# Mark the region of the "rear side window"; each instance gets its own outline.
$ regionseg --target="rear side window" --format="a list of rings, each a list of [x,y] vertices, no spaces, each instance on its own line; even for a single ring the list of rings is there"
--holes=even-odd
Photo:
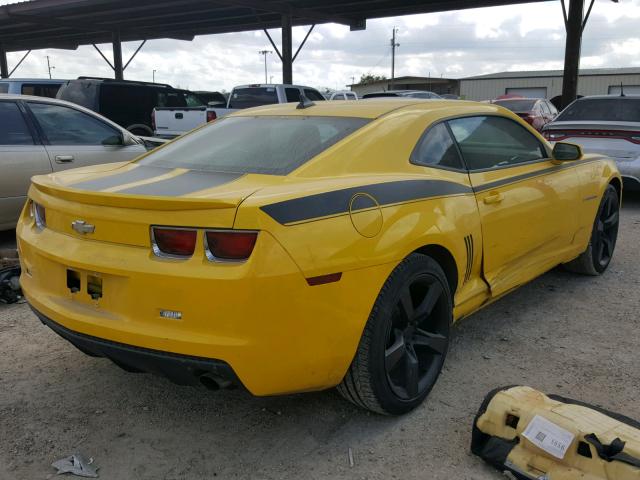
[[[236,109],[241,109],[254,107],[258,106],[278,103],[278,99],[276,89],[275,87],[248,87],[246,88],[237,88],[233,90],[229,102],[229,108]]]
[[[5,82],[0,82],[0,93],[8,93],[9,91],[9,83]]]
[[[31,95],[51,98],[55,98],[57,93],[60,88],[61,84],[30,84],[24,83],[21,88],[21,93],[24,95]]]
[[[285,88],[285,92],[287,103],[298,102],[300,101],[300,93],[299,89],[295,88]]]
[[[15,102],[0,102],[0,145],[33,145],[34,143],[32,136],[26,124],[23,116]]]
[[[87,114],[65,106],[41,103],[29,103],[30,108],[48,140],[51,145],[100,145],[106,139],[120,133],[110,126]]]
[[[478,116],[455,119],[448,122],[452,132],[458,144],[467,167],[471,170],[482,170],[509,166],[545,158],[546,152],[536,137],[516,122],[503,117],[493,116]]]
[[[139,164],[170,168],[184,168],[203,171],[238,173],[255,173],[285,175],[368,123],[370,119],[340,117],[264,116],[251,117],[231,116],[217,121],[176,140],[153,152],[141,160]]]
[[[313,101],[325,101],[325,98],[318,92],[315,90],[306,88],[302,91],[304,91],[305,96],[309,99]]]
[[[411,158],[411,163],[418,165],[450,168],[457,169],[463,169],[463,164],[456,146],[451,136],[447,127],[443,122],[430,128],[421,138],[412,153]]]
[[[559,121],[615,121],[640,122],[640,99],[636,99],[625,97],[620,98],[604,99],[584,99],[578,100],[571,104],[561,113],[557,119]]]
[[[134,85],[111,85],[103,82],[100,94],[100,113],[118,123],[128,126],[132,123],[137,123],[141,121],[141,117],[144,122],[149,122],[151,112],[158,104],[159,90],[153,87],[149,87]]]

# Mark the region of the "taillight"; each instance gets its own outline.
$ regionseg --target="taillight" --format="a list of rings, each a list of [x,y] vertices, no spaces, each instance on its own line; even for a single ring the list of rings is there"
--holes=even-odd
[[[194,252],[197,238],[197,230],[193,229],[176,228],[168,227],[152,227],[151,231],[152,239],[152,247],[154,254],[160,257],[177,258],[188,258],[192,256]]]
[[[41,205],[37,203],[32,201],[31,203],[30,212],[31,216],[34,220],[35,223],[38,228],[42,228],[46,227],[46,212],[45,208]]]
[[[207,258],[212,261],[242,261],[248,259],[254,248],[257,238],[258,232],[254,231],[213,230],[205,232],[206,252]]]
[[[152,129],[155,133],[156,127],[156,121],[155,110],[153,110],[151,114],[151,123]]]
[[[217,119],[217,116],[215,111],[211,110],[207,110],[206,115],[206,122],[208,123]]]
[[[543,135],[547,140],[552,141],[559,141],[563,139],[567,136],[565,133],[561,132],[546,131],[542,133],[544,134]]]

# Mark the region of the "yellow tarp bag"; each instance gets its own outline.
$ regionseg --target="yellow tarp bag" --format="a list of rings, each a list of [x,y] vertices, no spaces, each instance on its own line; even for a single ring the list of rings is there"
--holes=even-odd
[[[529,387],[518,386],[501,388],[488,393],[474,421],[471,450],[497,469],[509,472],[517,479],[554,480],[640,480],[640,423],[625,416],[607,411],[599,407],[554,395],[546,395]]]

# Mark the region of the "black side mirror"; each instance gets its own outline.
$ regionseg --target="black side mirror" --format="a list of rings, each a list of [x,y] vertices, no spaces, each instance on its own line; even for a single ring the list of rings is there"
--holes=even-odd
[[[116,134],[117,135],[113,135],[106,138],[102,141],[102,145],[109,146],[123,146],[124,144],[124,139],[123,135],[119,134],[120,135]]]
[[[582,158],[583,154],[581,147],[577,145],[569,143],[557,142],[553,148],[552,154],[553,160],[561,161],[571,161],[578,160]]]

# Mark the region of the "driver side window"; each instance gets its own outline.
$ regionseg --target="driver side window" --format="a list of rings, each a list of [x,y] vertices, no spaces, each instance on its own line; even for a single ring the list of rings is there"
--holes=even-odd
[[[505,167],[547,158],[547,153],[537,138],[516,122],[503,117],[493,116],[475,116],[455,119],[448,122],[452,132],[459,146],[466,165],[470,171]]]
[[[54,104],[29,102],[29,106],[43,132],[51,145],[101,145],[104,140],[120,133],[108,125],[89,115],[69,107]]]

